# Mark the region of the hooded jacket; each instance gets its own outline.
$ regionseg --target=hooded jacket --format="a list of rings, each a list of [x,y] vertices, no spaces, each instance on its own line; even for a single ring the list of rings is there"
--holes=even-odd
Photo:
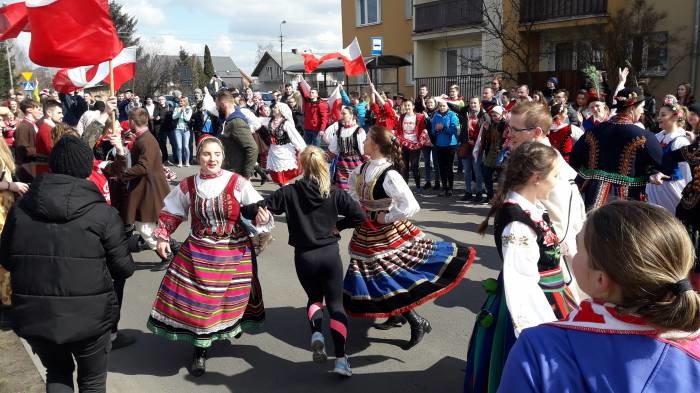
[[[221,134],[220,139],[224,147],[225,153],[223,168],[235,172],[244,177],[250,178],[253,174],[258,155],[258,148],[253,137],[245,116],[241,110],[237,107],[225,120],[223,133]]]
[[[111,329],[119,314],[119,308],[113,286],[113,279],[130,277],[133,273],[135,266],[127,247],[124,225],[116,210],[108,205],[96,186],[87,180],[64,175],[46,173],[37,177],[28,192],[10,211],[0,241],[0,262],[11,274],[13,293],[13,327],[20,337],[46,340],[59,344],[74,342],[97,336]]]
[[[243,217],[251,220],[255,218],[259,206],[267,207],[273,214],[286,214],[289,231],[289,244],[295,248],[308,249],[318,248],[338,242],[341,236],[332,234],[334,227],[341,231],[348,228],[354,228],[360,225],[364,220],[364,214],[359,204],[351,198],[347,192],[336,188],[331,188],[329,197],[323,198],[320,193],[318,182],[302,178],[294,183],[281,188],[254,205],[245,206],[242,210]],[[338,216],[344,216],[340,220]]]

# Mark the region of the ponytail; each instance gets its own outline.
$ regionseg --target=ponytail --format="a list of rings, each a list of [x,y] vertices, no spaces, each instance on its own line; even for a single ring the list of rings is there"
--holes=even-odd
[[[399,141],[397,137],[393,136],[392,135],[391,144],[390,159],[393,164],[393,169],[400,173],[403,173],[404,167],[403,157],[402,152],[402,148]]]
[[[319,192],[323,198],[328,198],[330,194],[330,189],[331,185],[329,169],[323,152],[320,148],[313,146],[307,146],[300,155],[300,161],[303,172],[304,179],[315,181],[319,186]]]
[[[377,147],[382,155],[388,159],[393,163],[393,169],[400,173],[403,171],[404,165],[402,153],[402,150],[399,139],[387,128],[382,126],[372,126],[369,130],[367,137],[371,139]]]

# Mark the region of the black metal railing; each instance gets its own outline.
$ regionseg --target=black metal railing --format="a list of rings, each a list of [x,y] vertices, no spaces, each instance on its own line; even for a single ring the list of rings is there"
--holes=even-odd
[[[485,82],[483,74],[472,74],[468,75],[446,76],[415,78],[416,97],[418,94],[418,89],[424,85],[428,88],[429,94],[432,96],[439,96],[443,94],[447,94],[448,90],[451,85],[458,85],[460,88],[460,95],[464,97],[470,97],[475,95],[480,96]]]
[[[555,19],[560,19],[576,17],[607,15],[608,4],[607,0],[520,0],[520,23],[527,23],[540,22]]]
[[[482,23],[483,0],[442,0],[421,4],[415,5],[415,22],[414,33],[418,33],[427,32],[444,28],[478,25]]]

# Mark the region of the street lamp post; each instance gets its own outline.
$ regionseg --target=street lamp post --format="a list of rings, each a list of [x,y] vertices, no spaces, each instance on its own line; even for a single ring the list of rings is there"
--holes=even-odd
[[[280,22],[280,59],[281,63],[280,64],[281,68],[282,82],[282,88],[284,88],[285,80],[284,66],[283,51],[283,43],[282,24],[286,24],[286,20],[284,20]]]

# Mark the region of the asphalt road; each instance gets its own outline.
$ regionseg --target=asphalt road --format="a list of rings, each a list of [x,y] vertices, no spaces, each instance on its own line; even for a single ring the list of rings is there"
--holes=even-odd
[[[259,268],[266,311],[265,332],[254,335],[244,335],[238,340],[217,342],[210,350],[206,374],[198,379],[189,375],[188,368],[192,354],[192,346],[185,343],[176,343],[151,334],[145,326],[155,294],[164,274],[149,271],[158,259],[153,251],[146,251],[134,255],[139,270],[127,281],[120,330],[139,339],[136,344],[110,353],[108,392],[361,392],[365,393],[380,392],[459,392],[462,388],[467,347],[474,319],[485,297],[480,281],[496,275],[499,261],[491,236],[481,237],[474,230],[486,212],[486,206],[473,206],[459,200],[460,192],[450,199],[428,192],[418,197],[422,209],[412,220],[430,237],[471,245],[477,250],[477,258],[463,281],[451,292],[418,308],[419,313],[431,321],[433,329],[418,346],[407,352],[399,348],[410,336],[409,326],[387,331],[372,329],[372,320],[350,319],[347,351],[354,374],[351,378],[342,379],[329,372],[334,364],[331,357],[326,365],[313,364],[309,347],[310,334],[305,309],[307,299],[297,279],[292,258],[294,250],[287,244],[288,230],[284,217],[276,217],[274,240],[259,258]],[[347,246],[352,231],[342,232],[341,249],[345,267],[348,261]],[[190,225],[184,222],[174,236],[183,241]],[[278,187],[269,183],[261,187],[256,179],[254,183],[263,195]],[[333,355],[327,318],[325,322],[327,349]],[[194,168],[178,170],[181,177],[195,172]],[[456,188],[461,190],[461,181]]]

